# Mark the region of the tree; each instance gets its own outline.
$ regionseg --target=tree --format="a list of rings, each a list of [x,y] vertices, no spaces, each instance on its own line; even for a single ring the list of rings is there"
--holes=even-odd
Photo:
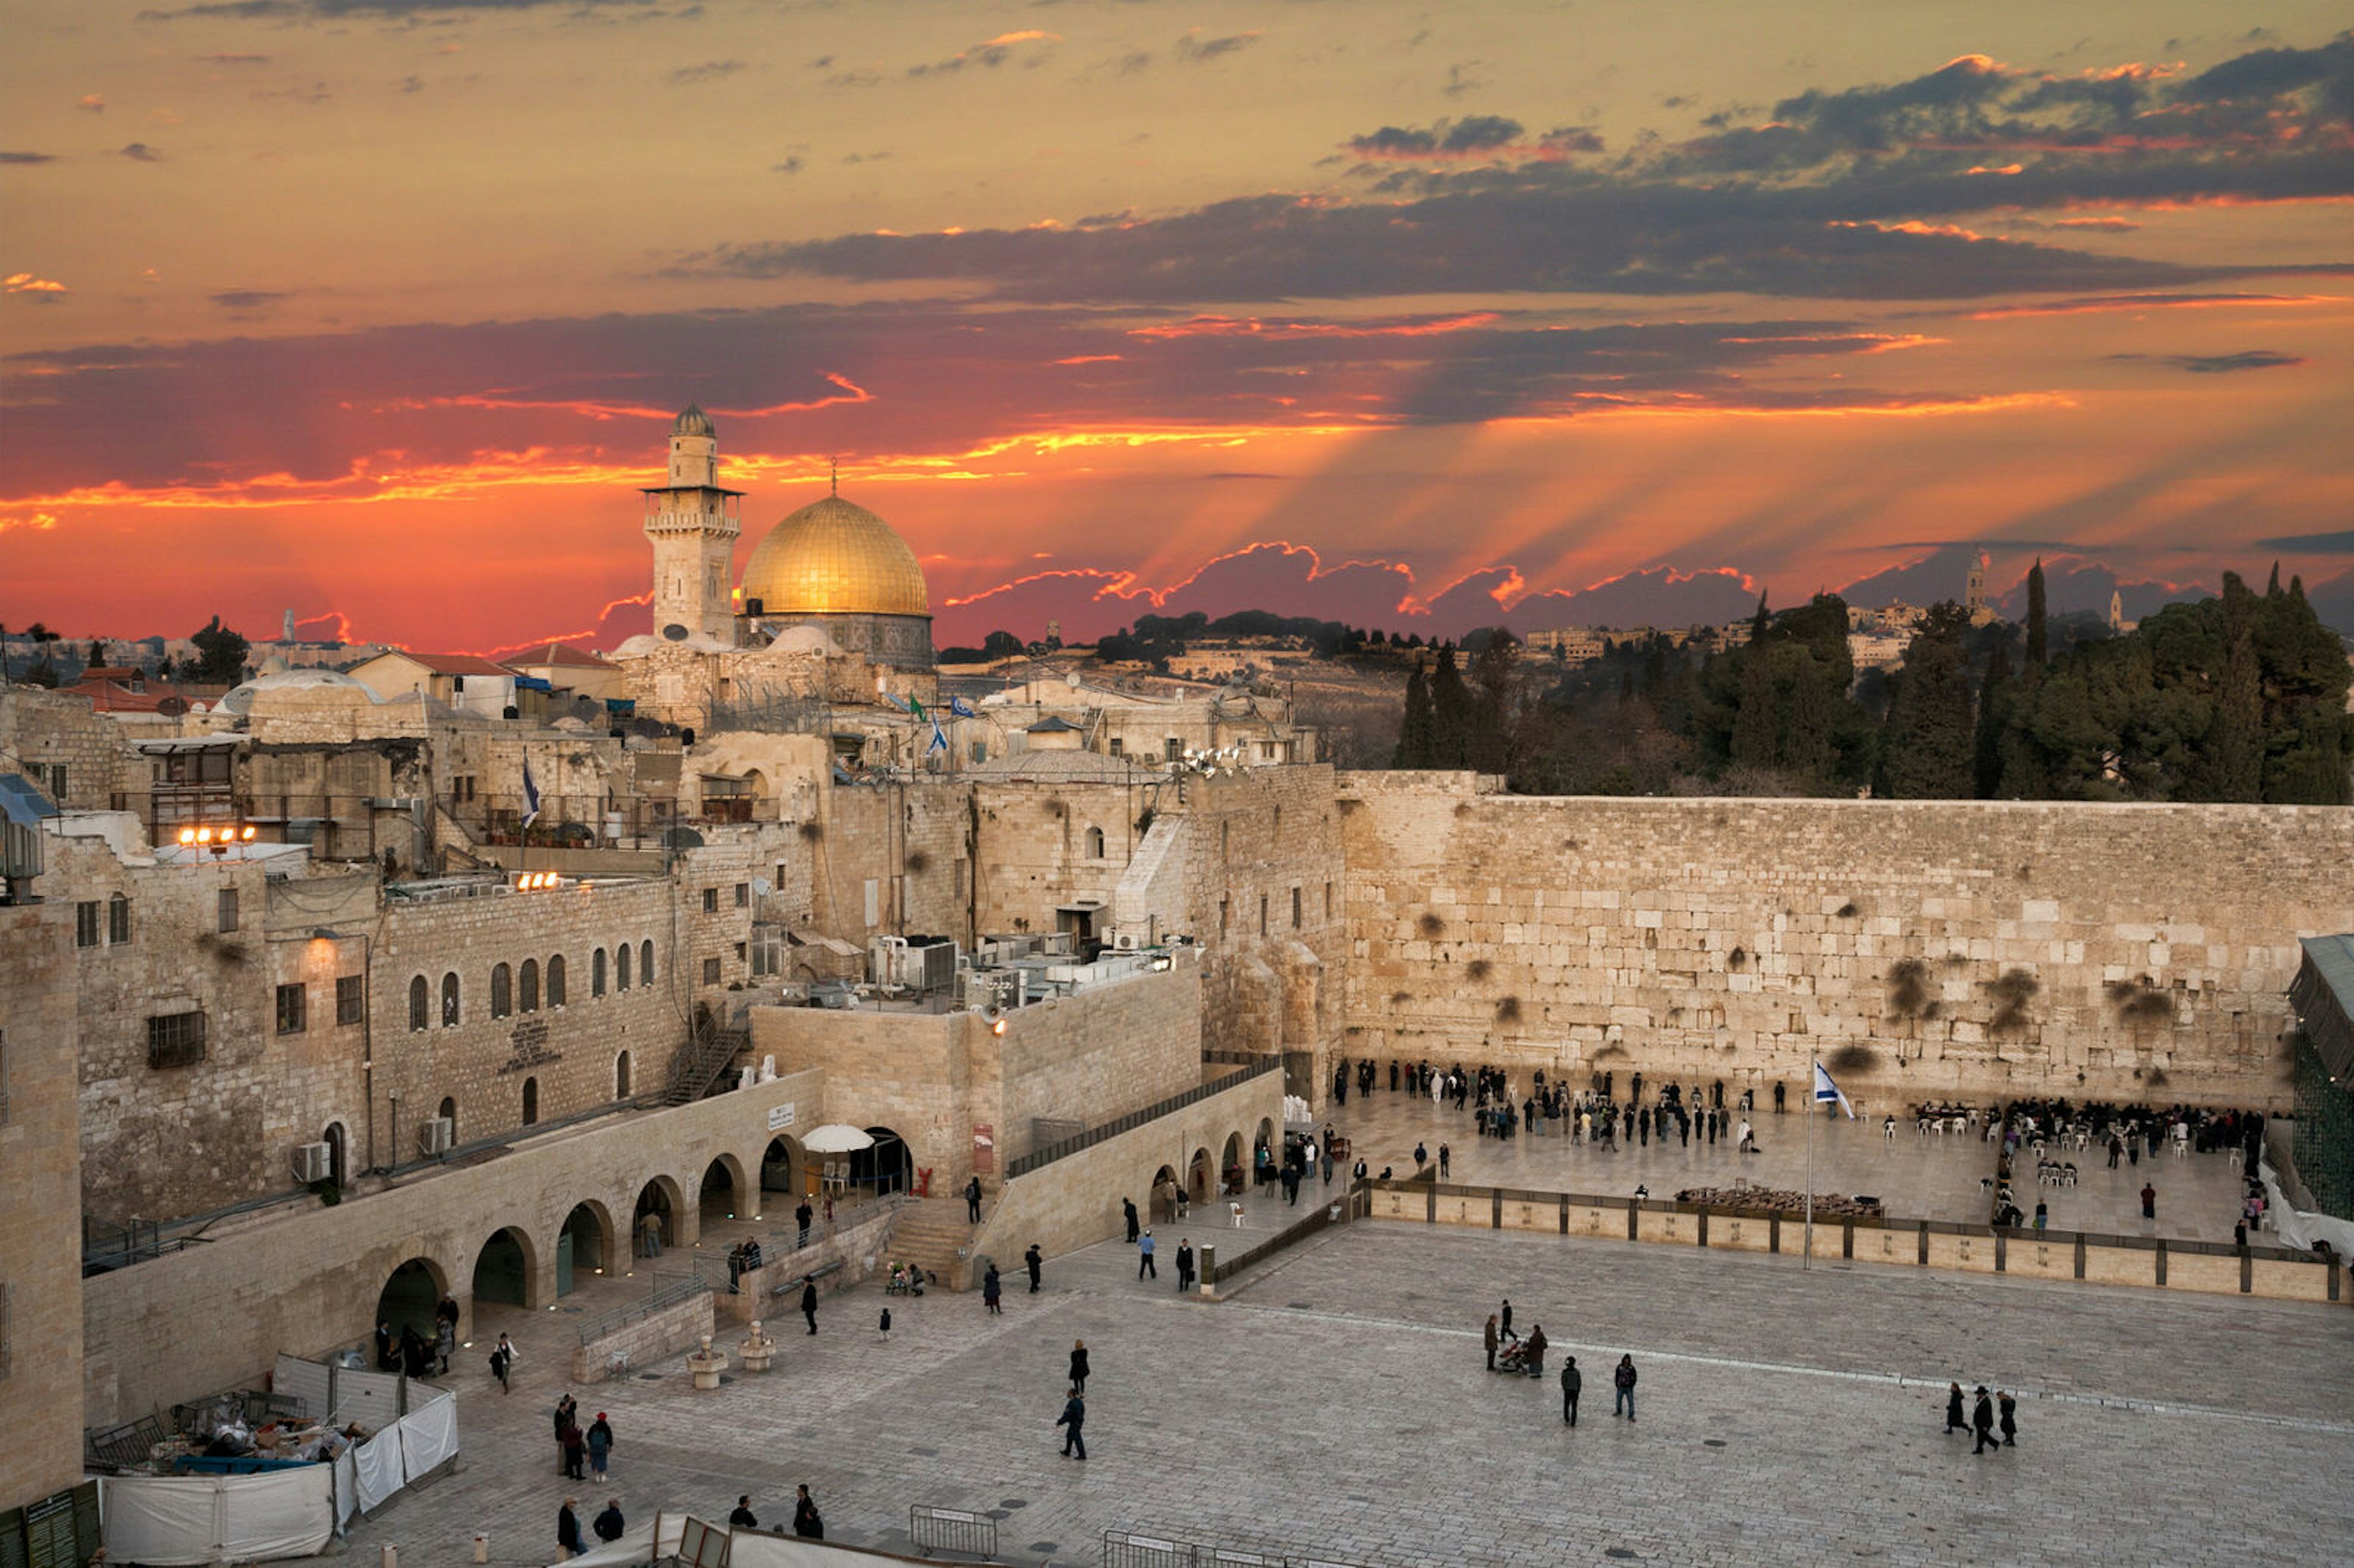
[[[1973,715],[1964,644],[1968,618],[1961,609],[1948,601],[1935,607],[1909,643],[1884,726],[1874,780],[1875,792],[1893,799],[1967,799],[1976,795]]]
[[[2013,705],[2013,686],[2006,641],[1997,641],[1990,655],[1980,692],[1973,743],[1973,787],[1978,799],[1997,799],[2002,781],[2002,745]]]
[[[243,679],[249,646],[247,640],[223,625],[219,616],[214,615],[206,628],[195,633],[190,640],[196,652],[191,679],[203,683],[233,685]]]
[[[1471,699],[1467,742],[1467,763],[1477,771],[1488,774],[1510,774],[1512,765],[1511,701],[1518,642],[1508,630],[1497,627],[1481,648],[1473,654],[1470,666]]]
[[[1433,715],[1428,683],[1418,660],[1409,673],[1399,742],[1391,766],[1406,770],[1431,767]]]
[[[2040,674],[2048,663],[2048,625],[2045,579],[2040,556],[2031,567],[2027,581],[2028,601],[2027,622],[2026,669],[2031,678]]]
[[[1729,759],[1735,766],[1761,768],[1773,768],[1776,759],[1776,719],[1774,696],[1775,686],[1769,635],[1771,621],[1766,598],[1762,593],[1748,643],[1742,653],[1737,704],[1730,738]]]
[[[1469,743],[1471,717],[1471,698],[1457,663],[1453,643],[1443,644],[1430,683],[1432,712],[1432,738],[1430,768],[1462,768],[1469,765]]]

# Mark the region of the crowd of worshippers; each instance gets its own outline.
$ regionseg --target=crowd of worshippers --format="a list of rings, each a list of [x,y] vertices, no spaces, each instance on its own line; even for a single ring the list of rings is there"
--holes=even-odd
[[[2027,1219],[2014,1191],[2015,1173],[2032,1153],[2039,1187],[2074,1187],[2080,1177],[2072,1153],[2105,1154],[2107,1167],[2138,1166],[2146,1151],[2154,1161],[2169,1148],[2176,1157],[2224,1151],[2245,1176],[2245,1192],[2234,1234],[2236,1244],[2245,1246],[2249,1227],[2262,1225],[2267,1199],[2259,1172],[2266,1119],[2263,1112],[2180,1106],[2167,1108],[2094,1102],[2077,1103],[2063,1099],[2023,1099],[1985,1109],[1985,1137],[2000,1140],[1992,1222],[1997,1226],[2019,1226]],[[2144,1218],[2154,1218],[2155,1188],[2146,1184],[2143,1194]],[[2048,1205],[2040,1200],[2035,1205],[2034,1229],[2045,1228]],[[1975,1128],[1978,1112],[1963,1108],[1962,1120]]]
[[[1412,1063],[1393,1059],[1386,1066],[1389,1090],[1421,1095],[1472,1118],[1478,1135],[1509,1140],[1522,1133],[1567,1135],[1575,1141],[1614,1149],[1621,1143],[1649,1145],[1652,1139],[1712,1143],[1734,1139],[1739,1115],[1755,1110],[1756,1089],[1741,1090],[1729,1108],[1724,1081],[1717,1078],[1704,1093],[1701,1084],[1656,1086],[1647,1105],[1643,1074],[1630,1074],[1622,1102],[1616,1070],[1595,1072],[1583,1090],[1536,1068],[1525,1091],[1518,1093],[1505,1070],[1482,1064],[1468,1074],[1460,1064],[1437,1070],[1425,1059]],[[1372,1094],[1382,1077],[1376,1062],[1364,1058],[1352,1065],[1344,1060],[1335,1068],[1335,1099],[1343,1104],[1352,1081],[1362,1094]],[[1787,1086],[1776,1082],[1770,1090],[1777,1113],[1787,1107]]]

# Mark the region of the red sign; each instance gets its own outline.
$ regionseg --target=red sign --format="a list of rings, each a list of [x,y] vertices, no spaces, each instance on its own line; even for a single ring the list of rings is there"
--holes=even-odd
[[[993,1126],[986,1124],[975,1124],[973,1129],[973,1168],[977,1173],[988,1173],[993,1170],[994,1146]]]

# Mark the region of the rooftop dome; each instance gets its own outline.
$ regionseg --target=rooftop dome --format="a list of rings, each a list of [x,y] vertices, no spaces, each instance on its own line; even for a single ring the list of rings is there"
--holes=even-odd
[[[740,591],[746,603],[758,599],[763,615],[859,614],[928,617],[928,597],[922,571],[909,546],[876,514],[837,496],[827,496],[788,515],[757,546],[745,567]]]
[[[673,435],[685,437],[716,437],[716,429],[710,418],[697,406],[691,404],[676,418]]]

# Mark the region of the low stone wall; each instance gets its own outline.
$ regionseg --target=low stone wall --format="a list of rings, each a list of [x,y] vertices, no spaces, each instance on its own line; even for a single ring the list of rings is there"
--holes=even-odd
[[[2243,1255],[2231,1244],[2050,1231],[1998,1231],[1988,1226],[1896,1218],[1825,1218],[1815,1224],[1815,1256],[1829,1262],[1854,1262],[2318,1302],[2352,1300],[2340,1261],[2285,1248],[2253,1246]],[[1713,1208],[1670,1202],[1392,1181],[1371,1183],[1369,1215],[1376,1219],[1747,1251],[1796,1254],[1804,1245],[1800,1218],[1767,1211]]]
[[[656,1309],[645,1316],[577,1347],[573,1378],[578,1383],[592,1383],[697,1346],[703,1337],[716,1332],[713,1294],[705,1291]],[[625,1359],[618,1370],[611,1365],[611,1359],[617,1353]]]
[[[889,1244],[901,1209],[892,1206],[854,1224],[844,1225],[811,1245],[779,1256],[739,1277],[737,1291],[715,1293],[713,1299],[718,1321],[732,1326],[799,1313],[799,1285],[805,1276],[822,1273],[818,1282],[822,1293],[849,1288],[867,1279],[887,1265]],[[779,1287],[791,1287],[789,1298],[778,1296]]]
[[[1165,1165],[1182,1175],[1196,1150],[1208,1150],[1214,1160],[1229,1137],[1239,1134],[1246,1150],[1262,1120],[1281,1128],[1282,1075],[1270,1071],[1007,1181],[950,1284],[959,1290],[972,1287],[991,1257],[1008,1277],[1018,1273],[1023,1250],[1034,1242],[1050,1258],[1122,1233],[1121,1198],[1133,1197],[1143,1210],[1157,1170]],[[1213,1220],[1204,1214],[1205,1234]]]

